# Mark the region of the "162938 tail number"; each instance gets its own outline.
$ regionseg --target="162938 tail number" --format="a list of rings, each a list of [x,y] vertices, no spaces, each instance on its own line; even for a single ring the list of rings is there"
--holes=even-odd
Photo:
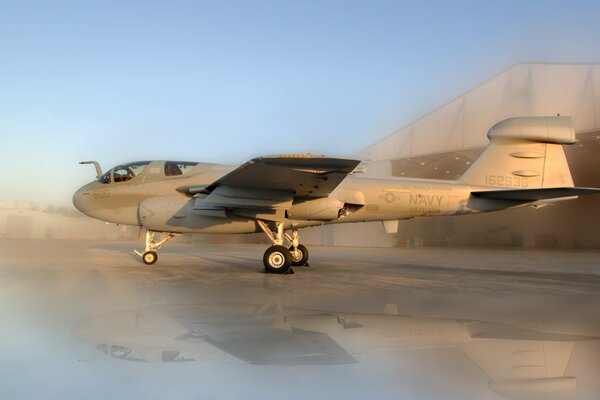
[[[492,186],[497,186],[518,187],[525,188],[529,187],[527,178],[514,176],[492,175],[486,175],[485,180],[486,184]]]

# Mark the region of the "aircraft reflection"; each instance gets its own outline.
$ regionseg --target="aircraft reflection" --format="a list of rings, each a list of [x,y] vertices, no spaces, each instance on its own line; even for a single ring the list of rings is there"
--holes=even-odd
[[[274,301],[264,305],[229,304],[164,305],[107,314],[83,321],[74,328],[76,335],[105,354],[116,359],[141,362],[179,362],[209,360],[238,359],[248,364],[263,365],[339,365],[359,362],[355,356],[384,351],[415,349],[456,348],[484,371],[489,378],[488,386],[495,393],[511,399],[552,399],[573,398],[576,388],[576,377],[563,376],[576,341],[600,340],[596,338],[479,321],[421,318],[398,315],[396,305],[387,305],[382,314],[342,313],[286,308]]]

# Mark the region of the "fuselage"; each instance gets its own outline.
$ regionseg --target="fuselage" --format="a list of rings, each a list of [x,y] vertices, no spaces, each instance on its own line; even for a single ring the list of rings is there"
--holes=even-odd
[[[260,231],[255,219],[236,215],[213,215],[194,211],[195,198],[182,189],[209,185],[236,168],[228,165],[200,163],[179,163],[190,167],[184,172],[172,173],[169,166],[178,162],[153,161],[139,164],[133,163],[129,164],[130,175],[126,178],[119,174],[123,166],[115,167],[101,178],[82,187],[74,194],[73,201],[75,206],[85,214],[104,221],[124,225],[141,226],[154,231],[182,233],[251,233]],[[470,193],[478,188],[457,181],[408,178],[385,178],[356,175],[347,176],[328,197],[351,207],[349,212],[329,220],[294,219],[290,218],[285,220],[286,229],[318,225],[325,223],[339,223],[396,220],[427,216],[458,215],[507,208],[507,204],[480,203],[470,198]]]

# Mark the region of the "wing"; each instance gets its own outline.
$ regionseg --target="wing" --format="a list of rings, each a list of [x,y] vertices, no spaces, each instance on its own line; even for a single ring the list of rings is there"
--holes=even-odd
[[[307,154],[281,155],[256,158],[244,164],[221,178],[212,184],[206,187],[206,191],[211,192],[218,187],[225,186],[247,189],[257,189],[284,192],[292,192],[295,197],[325,197],[334,190],[337,186],[347,175],[353,171],[360,162],[360,160],[332,158]]]
[[[280,314],[270,313],[262,314],[262,309],[257,309],[253,313],[222,310],[214,312],[199,308],[185,311],[185,316],[181,311],[171,316],[188,329],[190,333],[178,338],[179,341],[191,343],[198,341],[209,344],[249,364],[264,365],[332,365],[357,363],[356,359],[343,348],[333,339],[325,333],[293,328],[283,322]]]
[[[235,214],[247,216],[257,215],[262,210],[277,210],[290,209],[293,199],[304,198],[319,198],[328,196],[341,182],[345,177],[353,171],[360,162],[360,160],[332,158],[307,154],[299,155],[282,155],[256,158],[242,165],[211,184],[203,187],[190,187],[177,189],[182,190],[196,198],[193,208],[199,212],[209,215],[217,215],[225,210],[236,209]]]
[[[329,336],[323,333],[299,330],[286,330],[274,328],[257,332],[229,333],[213,336],[189,336],[187,340],[196,337],[237,358],[249,364],[262,365],[331,365],[352,364],[357,362],[355,358],[347,352]]]

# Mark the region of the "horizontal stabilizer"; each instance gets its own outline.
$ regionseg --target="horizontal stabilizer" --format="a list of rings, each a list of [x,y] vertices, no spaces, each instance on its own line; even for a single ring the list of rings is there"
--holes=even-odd
[[[510,340],[514,341],[521,340],[552,341],[556,342],[577,341],[600,341],[600,337],[569,333],[559,332],[550,332],[528,327],[521,327],[498,323],[476,321],[469,323],[468,328],[471,338],[476,339],[487,339]]]
[[[558,187],[556,188],[517,189],[482,191],[475,191],[471,193],[475,197],[498,200],[520,201],[525,202],[550,199],[555,199],[563,197],[569,197],[594,194],[600,194],[600,188],[570,187]]]

